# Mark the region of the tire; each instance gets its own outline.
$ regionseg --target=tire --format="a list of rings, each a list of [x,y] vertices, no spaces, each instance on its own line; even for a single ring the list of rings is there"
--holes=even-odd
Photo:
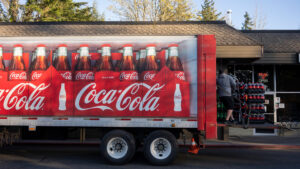
[[[131,160],[135,153],[136,146],[135,144],[135,140],[132,134],[123,130],[113,130],[105,134],[105,135],[102,139],[100,148],[102,156],[103,156],[106,161],[112,164],[117,165],[125,164]]]
[[[145,141],[144,148],[144,155],[150,164],[155,165],[167,165],[171,163],[174,159],[176,155],[177,151],[177,144],[176,139],[174,135],[168,131],[164,130],[158,130],[153,132],[148,135]],[[158,148],[163,150],[159,152]]]

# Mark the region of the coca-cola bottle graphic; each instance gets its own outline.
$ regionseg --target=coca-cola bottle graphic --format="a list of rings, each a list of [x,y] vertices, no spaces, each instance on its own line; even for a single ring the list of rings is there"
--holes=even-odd
[[[138,51],[135,52],[136,56],[135,63],[137,71],[138,69],[138,64],[140,52]]]
[[[156,54],[155,45],[151,44],[149,45],[147,45],[146,52],[146,59],[144,63],[142,76],[143,80],[147,81],[148,80],[153,80],[157,72],[158,68],[158,66],[156,62]]]
[[[134,63],[133,56],[133,51],[131,43],[123,46],[123,55],[120,67],[120,80],[138,80],[138,74],[136,70],[136,67]]]
[[[174,94],[174,111],[182,111],[182,105],[181,107],[182,101],[182,96],[180,88],[180,84],[176,84],[176,88]]]
[[[114,70],[113,63],[112,65],[111,50],[111,45],[107,44],[101,46],[102,50],[100,51],[102,51],[102,55],[100,60],[100,64],[97,68],[97,71],[110,71]]]
[[[175,75],[176,78],[180,80],[185,80],[185,77],[181,61],[179,57],[178,46],[177,44],[172,44],[168,46],[168,55],[169,57],[167,61],[166,66],[172,71],[174,71]]]
[[[0,48],[0,72],[1,70],[4,71],[5,70],[5,66],[3,56],[3,49],[1,45]]]
[[[15,45],[13,51],[13,58],[9,66],[9,80],[27,80],[27,75],[25,66],[23,58],[23,46],[21,45]]]
[[[66,94],[65,83],[61,83],[61,86],[59,94],[59,105],[58,109],[61,111],[67,110],[66,109],[66,100],[67,100],[66,96],[67,98]]]
[[[76,72],[75,73],[75,80],[94,80],[94,74],[92,70],[94,68],[92,68],[90,56],[89,51],[89,46],[86,44],[82,44],[84,45],[80,45],[79,53],[79,57],[77,63],[75,67]]]
[[[142,73],[144,64],[146,59],[146,49],[140,49],[140,53],[139,51],[140,55],[139,53],[139,58],[137,66],[138,72]]]
[[[55,67],[58,72],[59,70],[59,72],[64,79],[68,80],[72,80],[72,74],[70,70],[71,70],[70,64],[69,64],[67,56],[67,45],[63,44],[62,44],[58,46],[56,59],[54,67]]]
[[[121,59],[114,61],[113,60],[114,66],[114,70],[116,71],[120,71],[121,61],[122,63],[122,57]],[[123,48],[119,48],[121,49],[118,49],[118,53],[120,53],[123,57]]]
[[[39,79],[42,75],[44,71],[46,71],[48,67],[48,63],[46,57],[46,46],[42,44],[41,44],[37,46],[35,52],[34,51],[31,61],[32,59],[32,62],[30,66],[31,71],[31,75],[30,80],[35,80]]]

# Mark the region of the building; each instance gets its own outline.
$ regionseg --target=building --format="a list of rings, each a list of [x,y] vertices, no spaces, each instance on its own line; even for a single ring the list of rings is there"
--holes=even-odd
[[[299,56],[300,50],[300,31],[286,31],[282,30],[274,31],[240,31],[233,28],[222,21],[204,22],[196,22],[192,21],[190,22],[89,22],[61,22],[29,23],[0,23],[0,43],[24,43],[29,39],[33,39],[38,42],[41,39],[47,39],[51,40],[55,36],[57,41],[63,41],[66,39],[93,39],[95,42],[98,39],[118,39],[121,41],[130,36],[139,36],[152,39],[154,43],[156,39],[165,39],[166,36],[193,36],[201,34],[211,34],[215,35],[217,44],[216,53],[217,51],[217,66],[226,66],[233,74],[239,70],[251,70],[251,81],[256,81],[261,80],[267,87],[266,97],[268,101],[267,108],[267,121],[274,122],[295,121],[300,122],[300,100],[296,98],[300,95],[300,82],[298,74],[300,74]]]

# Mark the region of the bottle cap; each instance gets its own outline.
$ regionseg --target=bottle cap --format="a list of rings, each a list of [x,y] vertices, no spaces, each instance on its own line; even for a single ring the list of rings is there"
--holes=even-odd
[[[89,45],[87,44],[81,44],[80,47],[89,47]]]
[[[100,48],[105,47],[111,47],[111,45],[109,44],[104,44],[100,46],[102,47]]]
[[[168,45],[168,47],[179,47],[179,45],[177,44],[172,44]]]

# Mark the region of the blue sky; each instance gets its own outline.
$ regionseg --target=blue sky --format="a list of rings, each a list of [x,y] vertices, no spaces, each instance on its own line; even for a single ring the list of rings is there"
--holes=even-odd
[[[252,18],[257,7],[258,11],[258,14],[263,17],[266,17],[266,25],[263,29],[300,29],[300,0],[214,0],[216,9],[224,14],[228,9],[232,9],[232,22],[235,28],[240,29],[243,21],[243,15],[247,10]],[[105,12],[106,20],[119,20],[119,18],[112,13],[106,8],[113,4],[111,0],[96,0],[98,9],[101,12]],[[199,10],[204,0],[190,0],[193,2],[194,10]],[[77,1],[84,1],[88,2],[92,5],[93,0],[74,0]],[[22,0],[20,1],[26,1]]]

